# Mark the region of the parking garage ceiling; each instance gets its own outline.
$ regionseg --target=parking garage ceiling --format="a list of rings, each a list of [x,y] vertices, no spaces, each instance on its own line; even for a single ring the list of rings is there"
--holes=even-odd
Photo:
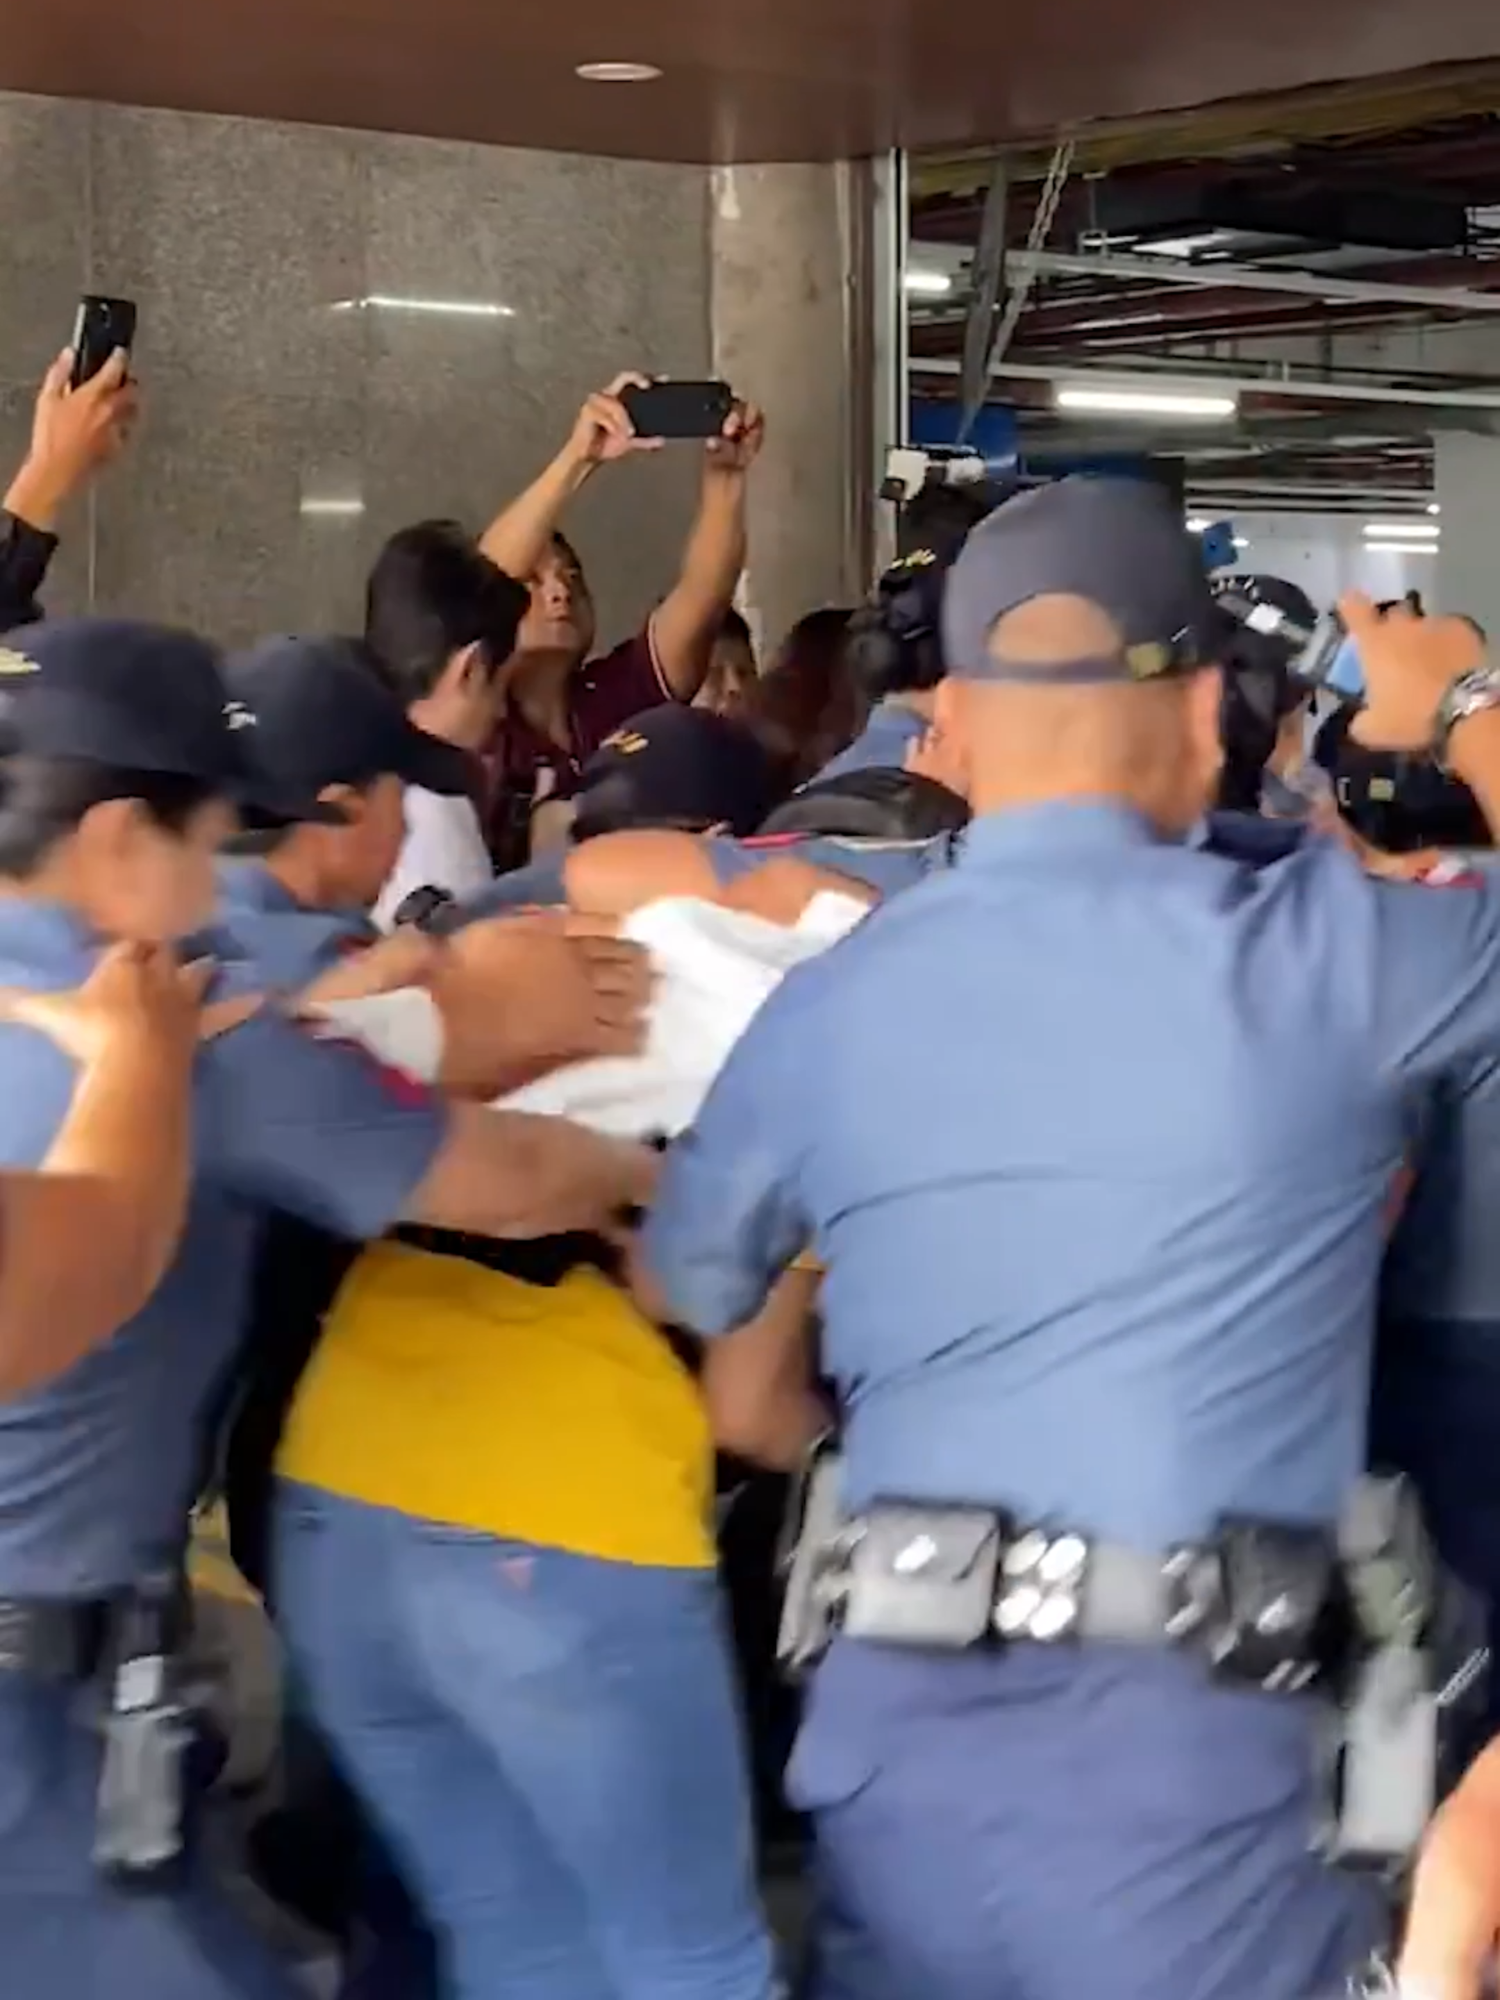
[[[922,160],[914,171],[911,230],[913,291],[910,348],[917,393],[972,404],[982,360],[986,398],[1014,410],[1027,456],[1148,447],[1185,459],[1189,489],[1203,507],[1423,511],[1432,493],[1432,434],[1445,429],[1493,430],[1500,421],[1500,64],[1480,64],[1088,129],[1069,143]],[[1231,419],[1213,422],[1095,418],[1089,428],[1058,410],[1059,389],[1122,381],[1170,393],[1221,392],[1235,398]]]
[[[528,7],[512,0],[141,0],[107,11],[95,0],[0,0],[0,88],[647,158],[686,160],[812,159],[884,150],[989,144],[1073,124],[1500,55],[1500,10],[1489,0],[1260,0],[1251,8],[1205,8],[1196,0],[994,0],[672,0],[573,0],[565,7]],[[582,82],[577,66],[608,62],[653,65],[661,77],[642,89]]]

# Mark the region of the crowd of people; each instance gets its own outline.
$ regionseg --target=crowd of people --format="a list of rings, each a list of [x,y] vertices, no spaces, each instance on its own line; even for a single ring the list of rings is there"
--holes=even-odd
[[[1346,599],[1343,692],[1308,665],[1315,607],[1276,578],[1211,580],[1176,508],[1148,482],[1073,478],[1006,495],[935,483],[903,512],[900,555],[861,606],[813,608],[764,663],[736,606],[763,415],[740,402],[710,441],[680,571],[638,633],[603,651],[568,505],[639,452],[625,374],[585,403],[557,457],[479,534],[442,519],[400,529],[373,563],[361,633],[273,636],[227,659],[209,638],[114,618],[48,619],[37,602],[65,506],[127,444],[139,398],[122,356],[78,387],[67,355],[50,372],[0,526],[0,1984],[5,2000],[292,2000],[313,1957],[346,2000],[774,2000],[790,1980],[818,2000],[1305,2000],[1373,1990],[1477,2000],[1500,1932],[1500,1764],[1479,1639],[1443,1652],[1446,1609],[1500,1621],[1500,1237],[1500,872],[1500,672],[1472,621]],[[202,1694],[192,1552],[223,1527],[244,1605],[273,1628],[282,1669],[275,1757],[246,1779],[229,1715]],[[811,1892],[806,1961],[789,1968],[766,1919],[764,1877],[793,1854]],[[1371,1560],[1351,1552],[1350,1514],[1377,1491],[1402,1509]]]

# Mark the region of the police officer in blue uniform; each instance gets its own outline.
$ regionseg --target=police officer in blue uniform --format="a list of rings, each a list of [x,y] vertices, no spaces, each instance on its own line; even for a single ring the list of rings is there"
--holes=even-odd
[[[895,1991],[927,1999],[1289,2000],[1339,1983],[1372,1944],[1377,1916],[1362,1888],[1316,1855],[1318,1700],[1301,1690],[1328,1665],[1319,1622],[1338,1600],[1331,1534],[1364,1461],[1366,1400],[1384,1201],[1403,1154],[1407,1099],[1500,1050],[1500,894],[1488,886],[1428,894],[1366,878],[1332,842],[1312,842],[1260,871],[1183,842],[1218,779],[1221,633],[1193,545],[1163,500],[1125,482],[1069,480],[1010,501],[972,535],[950,578],[938,720],[964,753],[975,818],[955,867],[898,897],[773,996],[731,1058],[692,1133],[674,1152],[644,1238],[643,1262],[673,1318],[709,1339],[746,1320],[783,1266],[809,1244],[826,1268],[824,1362],[839,1387],[852,1533],[833,1549],[844,1627],[816,1676],[793,1774],[839,1896],[878,1945]],[[1500,795],[1500,679],[1455,621],[1383,627],[1369,664],[1371,740],[1450,755],[1491,811]],[[891,1062],[937,991],[944,1023],[917,1063]]]
[[[286,1999],[296,1990],[205,1881],[191,1838],[189,1736],[175,1665],[181,1648],[183,1542],[207,1452],[207,1427],[238,1340],[263,1212],[279,1207],[356,1239],[379,1233],[401,1215],[503,1232],[534,1199],[536,1174],[574,1200],[629,1199],[647,1180],[635,1156],[551,1137],[488,1114],[448,1109],[417,1088],[394,1087],[360,1051],[319,1042],[267,1006],[201,1055],[194,1096],[194,1195],[176,1260],[145,1310],[85,1357],[0,1408],[0,1927],[6,2000],[149,1995],[151,2000]],[[41,988],[77,984],[107,937],[160,941],[198,931],[213,912],[215,849],[245,796],[288,817],[286,800],[257,801],[250,785],[254,713],[229,698],[213,649],[188,636],[125,623],[37,625],[0,654],[0,983]],[[26,1029],[0,1029],[0,1160],[25,1168],[41,1158],[71,1095],[67,1059]],[[224,994],[265,985],[258,967],[224,942]]]

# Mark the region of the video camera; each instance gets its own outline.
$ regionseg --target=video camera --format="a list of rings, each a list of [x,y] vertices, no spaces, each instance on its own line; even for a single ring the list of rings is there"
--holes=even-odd
[[[1284,721],[1304,702],[1310,690],[1298,669],[1319,627],[1318,613],[1305,591],[1283,579],[1263,574],[1227,574],[1211,580],[1216,604],[1226,624],[1223,655],[1224,689],[1221,719],[1225,755],[1219,803],[1230,810],[1258,811],[1265,771]]]

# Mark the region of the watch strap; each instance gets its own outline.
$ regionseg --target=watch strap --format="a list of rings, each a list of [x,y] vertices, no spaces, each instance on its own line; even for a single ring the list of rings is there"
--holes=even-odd
[[[1452,771],[1447,754],[1453,730],[1462,722],[1477,714],[1500,706],[1500,666],[1486,663],[1460,674],[1450,683],[1439,702],[1435,716],[1431,753],[1439,768],[1446,773]]]

